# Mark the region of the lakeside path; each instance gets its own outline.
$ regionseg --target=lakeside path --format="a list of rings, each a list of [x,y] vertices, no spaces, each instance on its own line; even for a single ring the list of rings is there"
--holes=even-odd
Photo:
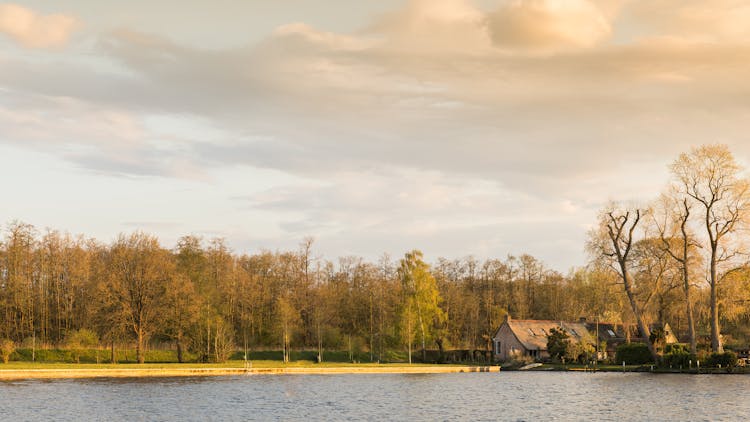
[[[500,372],[500,366],[423,365],[415,366],[402,365],[397,366],[387,365],[355,366],[297,367],[224,368],[218,367],[172,367],[165,365],[161,367],[140,368],[136,367],[108,368],[86,368],[0,369],[0,381],[31,379],[107,378],[173,377],[227,376],[271,374],[285,375],[296,374],[423,374],[489,372]]]

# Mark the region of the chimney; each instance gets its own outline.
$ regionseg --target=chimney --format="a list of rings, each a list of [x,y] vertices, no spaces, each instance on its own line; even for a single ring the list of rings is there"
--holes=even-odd
[[[509,313],[506,313],[505,317],[504,318],[504,323],[509,323],[511,321],[511,317]]]
[[[585,317],[579,317],[579,322],[585,324],[587,322],[587,318]]]

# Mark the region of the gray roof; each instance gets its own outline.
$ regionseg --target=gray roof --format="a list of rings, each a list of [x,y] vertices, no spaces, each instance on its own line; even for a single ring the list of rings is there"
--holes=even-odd
[[[593,343],[593,338],[587,329],[584,323],[546,320],[519,320],[511,319],[503,324],[507,324],[514,334],[527,350],[547,350],[547,339],[549,334],[552,329],[564,329],[569,336],[571,341],[577,343],[582,341],[590,343]]]

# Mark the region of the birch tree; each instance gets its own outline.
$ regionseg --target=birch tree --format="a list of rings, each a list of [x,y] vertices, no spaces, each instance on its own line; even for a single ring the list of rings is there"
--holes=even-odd
[[[429,271],[429,267],[423,260],[422,252],[415,250],[406,254],[400,262],[399,273],[404,294],[404,301],[402,318],[406,319],[409,346],[411,345],[414,322],[416,323],[421,341],[423,362],[426,360],[426,341],[433,333],[434,327],[444,319],[443,311],[439,306],[441,299],[436,280]]]

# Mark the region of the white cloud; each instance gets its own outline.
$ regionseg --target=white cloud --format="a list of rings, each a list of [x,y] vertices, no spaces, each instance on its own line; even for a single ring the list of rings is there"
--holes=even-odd
[[[78,21],[72,16],[61,14],[41,15],[32,10],[16,4],[0,4],[0,33],[4,33],[23,46],[30,48],[43,48],[58,47],[67,43],[72,33],[78,25]]]

